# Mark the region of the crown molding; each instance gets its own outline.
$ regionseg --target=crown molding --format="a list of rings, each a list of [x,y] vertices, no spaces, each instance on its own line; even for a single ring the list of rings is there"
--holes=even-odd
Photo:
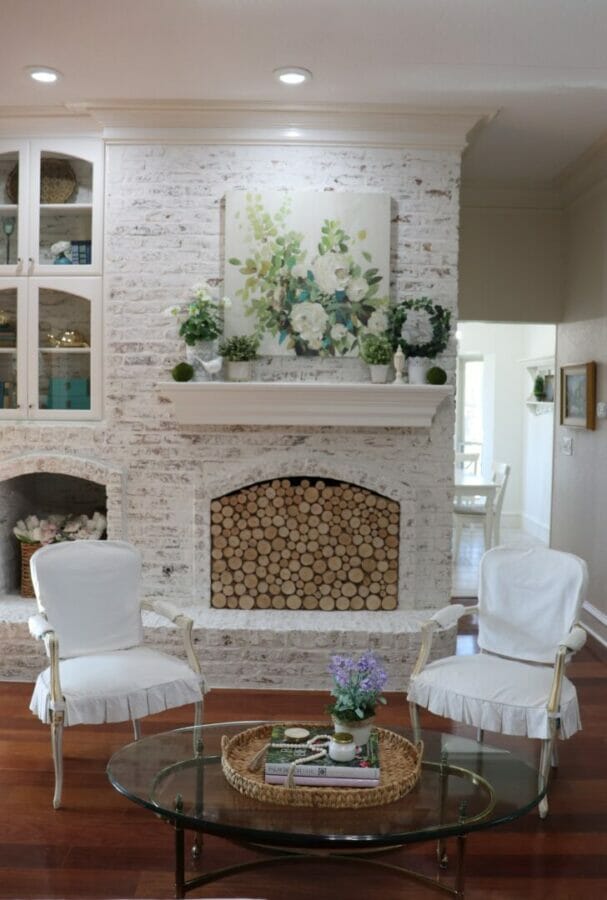
[[[112,101],[96,100],[67,105],[71,114],[90,117],[99,127],[108,141],[161,141],[248,144],[336,144],[361,146],[418,147],[461,152],[466,145],[469,132],[494,114],[486,109],[424,110],[383,104],[373,105],[325,104],[289,105],[266,103],[176,101]]]

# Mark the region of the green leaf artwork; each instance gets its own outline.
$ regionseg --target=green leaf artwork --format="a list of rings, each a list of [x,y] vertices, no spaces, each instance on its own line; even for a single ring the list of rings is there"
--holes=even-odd
[[[389,326],[390,197],[382,194],[356,194],[329,192],[229,192],[226,199],[226,257],[225,290],[234,300],[225,331],[227,335],[249,333],[259,341],[261,354],[280,354],[328,357],[358,355],[361,338],[367,334],[385,334]]]

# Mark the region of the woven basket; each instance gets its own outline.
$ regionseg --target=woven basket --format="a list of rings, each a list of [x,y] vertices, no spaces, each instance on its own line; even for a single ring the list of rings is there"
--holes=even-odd
[[[352,788],[301,786],[290,788],[283,785],[266,784],[264,778],[264,765],[257,771],[250,771],[247,767],[255,755],[270,741],[275,722],[250,729],[229,739],[224,735],[222,739],[222,769],[229,784],[241,793],[253,799],[283,806],[314,807],[327,807],[349,809],[383,805],[398,800],[410,791],[418,781],[421,769],[422,755],[422,746],[415,746],[399,735],[386,729],[378,728],[380,761],[380,785],[375,788]]]
[[[77,186],[76,177],[71,165],[64,159],[49,158],[41,160],[40,203],[65,203],[71,198]],[[18,197],[19,169],[17,164],[8,175],[6,185],[6,193],[11,203],[18,203]]]
[[[42,545],[38,543],[30,543],[20,542],[21,552],[21,597],[34,598],[35,594],[31,577],[30,564],[31,557]]]

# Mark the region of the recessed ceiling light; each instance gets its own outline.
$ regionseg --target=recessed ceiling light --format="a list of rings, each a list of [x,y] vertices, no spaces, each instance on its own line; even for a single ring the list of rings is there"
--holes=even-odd
[[[49,67],[41,66],[26,66],[26,71],[34,81],[45,83],[54,83],[61,77],[61,73],[56,70]]]
[[[312,72],[304,68],[290,66],[288,67],[284,67],[274,70],[274,75],[281,83],[292,86],[301,84],[312,79]]]

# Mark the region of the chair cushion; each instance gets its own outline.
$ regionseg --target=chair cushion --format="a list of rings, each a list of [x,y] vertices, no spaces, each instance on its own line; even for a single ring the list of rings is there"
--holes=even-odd
[[[184,661],[145,646],[96,654],[62,660],[59,664],[61,686],[65,700],[65,725],[96,724],[136,719],[168,709],[199,701],[202,697],[202,677],[195,673]],[[50,667],[38,676],[29,708],[44,722],[50,723]]]
[[[408,699],[438,715],[493,732],[544,739],[550,737],[548,716],[546,708],[551,688],[554,671],[553,667],[535,665],[485,654],[461,657],[448,657],[429,664],[409,685]],[[560,737],[568,738],[581,727],[576,691],[573,685],[567,678],[563,678],[561,698],[561,720]]]

